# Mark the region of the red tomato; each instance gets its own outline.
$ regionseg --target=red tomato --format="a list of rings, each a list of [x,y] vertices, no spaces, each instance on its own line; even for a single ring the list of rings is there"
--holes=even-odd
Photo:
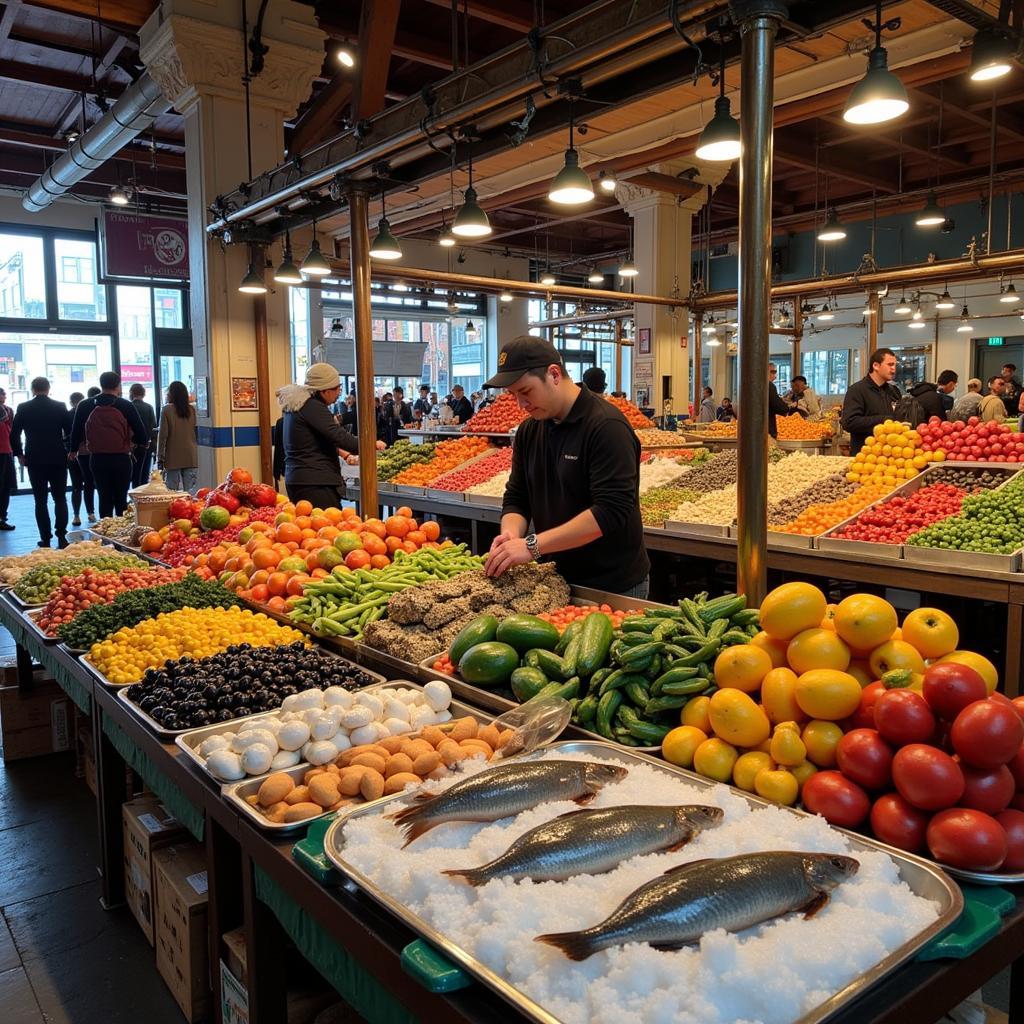
[[[955,719],[950,734],[953,747],[962,760],[977,767],[995,767],[1009,762],[1019,750],[1024,739],[1024,725],[1013,707],[1006,704],[989,700],[979,700],[968,706]]]
[[[877,790],[887,787],[891,779],[891,770],[893,751],[882,739],[875,729],[860,728],[846,733],[839,742],[836,750],[837,766],[845,777],[865,788]]]
[[[845,729],[866,728],[875,729],[874,708],[878,698],[882,693],[886,692],[881,681],[874,681],[862,689],[860,706],[848,720],[843,723]]]
[[[965,783],[960,767],[949,755],[927,744],[912,744],[898,750],[893,760],[892,770],[893,780],[897,790],[909,803],[923,810],[937,810],[955,805],[962,795]]]
[[[870,808],[869,798],[861,787],[847,779],[839,771],[820,771],[809,777],[804,784],[801,794],[801,798],[805,808],[812,813],[821,814],[830,824],[852,828],[862,823],[868,815]]]
[[[1015,795],[1016,786],[1013,774],[1007,766],[1001,765],[993,769],[979,769],[963,763],[961,769],[965,782],[965,788],[959,802],[960,806],[971,808],[995,815],[1006,809]]]
[[[1009,761],[1007,766],[1013,775],[1015,780],[1017,791],[1024,791],[1024,747],[1014,755],[1014,757]]]
[[[951,721],[969,704],[987,697],[987,689],[983,679],[977,671],[967,666],[954,663],[943,663],[930,666],[924,674],[923,689],[923,696],[930,708],[941,718]]]
[[[1024,870],[1024,812],[1017,810],[1006,810],[996,816],[996,820],[1004,830],[1007,840],[1007,854],[1001,866],[1004,871],[1019,871]]]
[[[915,854],[924,848],[926,830],[929,819],[928,814],[910,804],[897,793],[889,793],[877,798],[870,812],[870,823],[872,832],[880,841]]]
[[[935,717],[923,697],[908,689],[887,690],[878,697],[875,706],[875,719],[876,727],[882,738],[898,746],[913,743],[923,743],[934,735],[936,724]]]
[[[1018,696],[1011,701],[1011,702],[1018,713],[1024,720],[1024,696]]]
[[[954,808],[937,813],[929,823],[926,834],[927,845],[933,857],[941,863],[966,870],[983,871],[997,870],[1003,863],[1008,853],[1008,838],[999,822],[991,816],[980,811],[964,808]]]

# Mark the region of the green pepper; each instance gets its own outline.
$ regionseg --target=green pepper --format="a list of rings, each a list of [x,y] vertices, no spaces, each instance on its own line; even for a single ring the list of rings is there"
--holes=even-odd
[[[709,685],[708,681],[697,676],[696,678],[677,680],[664,683],[659,694],[654,694],[652,688],[652,696],[680,696],[684,695],[690,696],[702,693]]]
[[[698,677],[698,668],[690,666],[682,666],[676,667],[674,666],[656,678],[651,686],[651,691],[652,695],[659,696],[665,684],[689,680]]]

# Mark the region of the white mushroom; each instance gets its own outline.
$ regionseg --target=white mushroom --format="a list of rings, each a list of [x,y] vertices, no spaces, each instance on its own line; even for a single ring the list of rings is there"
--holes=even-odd
[[[322,718],[324,712],[320,706],[305,708],[300,714],[301,720],[305,722],[312,729],[313,725]]]
[[[339,724],[334,717],[328,714],[321,712],[320,716],[311,724],[311,735],[312,739],[318,741],[331,739],[338,732]]]
[[[434,712],[445,711],[450,705],[452,698],[452,693],[448,684],[440,680],[431,680],[424,688],[424,695],[426,702]]]
[[[269,771],[276,751],[264,743],[253,743],[245,748],[241,756],[241,767],[246,774],[253,775],[259,775]]]
[[[310,688],[295,695],[295,700],[291,709],[300,711],[312,708],[321,708],[323,705],[323,695],[322,691],[316,688]]]
[[[337,748],[339,753],[349,748],[353,745],[347,734],[343,731],[339,731],[332,737],[331,741]]]
[[[434,713],[429,707],[423,706],[419,706],[412,709],[410,714],[409,723],[411,730],[418,731],[425,727],[434,723]]]
[[[371,708],[363,705],[359,705],[347,710],[340,717],[340,725],[349,730],[357,730],[368,725],[375,720],[377,716]],[[381,703],[381,711],[383,706]]]
[[[324,703],[326,707],[339,706],[346,709],[351,707],[354,702],[354,694],[340,686],[330,686],[324,692]]]
[[[440,725],[449,721],[453,718],[451,711],[446,709],[446,710],[434,713],[434,724]]]
[[[213,751],[206,763],[208,770],[217,778],[224,781],[236,781],[245,777],[246,773],[243,769],[240,756],[232,751],[222,749]]]
[[[196,751],[200,757],[206,759],[217,750],[226,750],[230,749],[232,734],[221,734],[211,736],[201,742]]]
[[[280,747],[285,750],[297,750],[307,742],[310,736],[310,730],[306,723],[299,721],[290,721],[283,725],[277,736],[277,740]]]
[[[297,765],[301,761],[301,756],[298,750],[280,750],[273,758],[270,765],[270,771],[276,771],[283,770]]]
[[[395,718],[405,721],[409,721],[410,712],[409,706],[397,699],[389,697],[384,701],[383,715],[384,719]]]

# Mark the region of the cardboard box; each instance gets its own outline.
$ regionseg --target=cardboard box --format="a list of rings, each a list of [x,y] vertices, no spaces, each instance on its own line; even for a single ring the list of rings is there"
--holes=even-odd
[[[205,1016],[211,1008],[207,924],[207,881],[205,852],[197,843],[164,846],[153,855],[156,916],[156,955],[157,967],[190,1024]]]
[[[149,796],[129,801],[122,806],[125,887],[126,901],[151,946],[155,944],[154,927],[154,891],[153,854],[158,848],[187,838],[186,830],[155,797]]]
[[[71,750],[72,702],[53,679],[37,678],[30,693],[24,695],[16,685],[0,687],[0,731],[2,738],[4,760],[8,762],[25,758]]]

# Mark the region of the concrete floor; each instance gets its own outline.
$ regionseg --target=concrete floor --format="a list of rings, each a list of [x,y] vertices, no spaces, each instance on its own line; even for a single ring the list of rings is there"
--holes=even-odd
[[[147,1024],[181,1024],[183,1017],[156,969],[153,952],[127,907],[104,912],[99,903],[100,887],[97,872],[95,800],[82,779],[75,779],[73,754],[61,754],[0,765],[0,1023],[13,1024],[136,1024],[144,1012]],[[35,547],[38,537],[30,495],[12,498],[9,520],[17,530],[0,533],[0,556],[24,553]],[[983,989],[986,1003],[1004,1012],[1008,1009],[1009,971],[1004,971]],[[0,627],[0,657],[14,656],[14,645],[10,634]]]

